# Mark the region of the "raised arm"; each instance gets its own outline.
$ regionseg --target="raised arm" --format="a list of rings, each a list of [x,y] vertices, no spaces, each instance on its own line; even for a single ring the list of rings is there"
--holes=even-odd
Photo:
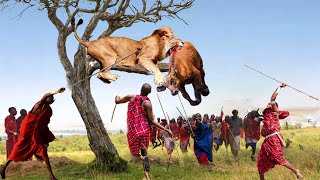
[[[279,93],[282,87],[283,88],[287,86],[285,85],[287,84],[283,83],[276,89],[275,90],[272,95],[271,98],[271,102],[276,100],[276,98]]]
[[[133,95],[127,95],[123,97],[117,96],[115,98],[115,102],[116,104],[120,104],[128,102],[135,96]]]
[[[272,95],[270,100],[270,104],[273,110],[278,111],[278,108],[275,102],[276,99],[279,93],[282,88],[286,87],[286,85],[287,84],[283,83],[277,88],[276,88]]]
[[[65,88],[63,87],[59,89],[45,94],[40,101],[35,104],[31,111],[33,113],[34,113],[40,108],[38,107],[42,107],[42,105],[44,105],[48,97],[52,96],[59,93],[63,93],[65,90]]]
[[[149,122],[158,128],[163,129],[161,130],[166,130],[171,136],[172,137],[173,137],[173,133],[168,129],[167,129],[161,125],[162,124],[156,122],[154,116],[152,108],[152,106],[151,102],[146,100],[147,101],[142,102],[144,103],[142,104],[147,113],[147,115]]]
[[[63,87],[59,89],[45,94],[40,101],[41,102],[45,102],[47,98],[53,95],[64,92],[65,90],[65,88]]]

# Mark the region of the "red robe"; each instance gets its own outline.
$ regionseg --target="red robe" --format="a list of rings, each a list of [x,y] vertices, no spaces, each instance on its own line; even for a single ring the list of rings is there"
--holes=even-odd
[[[220,138],[221,140],[221,144],[222,144],[224,140],[226,148],[229,144],[229,139],[228,137],[229,129],[227,125],[227,123],[225,120],[221,122],[221,126],[222,126],[221,130],[221,134]]]
[[[174,124],[170,123],[170,127],[175,139],[178,140],[179,138],[179,129],[178,124]]]
[[[127,127],[128,131],[127,136],[129,147],[140,137],[150,136],[150,127],[147,115],[147,113],[142,106],[142,103],[147,100],[150,101],[150,99],[146,96],[135,95],[134,100],[129,102],[128,104],[127,121]]]
[[[279,118],[277,115],[271,108],[269,108],[265,110],[263,117],[264,117],[262,130],[261,131],[262,136],[266,137],[267,136],[272,134],[276,132],[279,132],[279,134],[273,135],[265,139],[261,147],[261,149],[258,156],[258,168],[259,174],[263,174],[265,173],[276,165],[282,165],[286,163],[287,162],[285,158],[284,157],[284,153],[282,145],[283,136],[280,133],[280,128],[279,119],[283,119],[287,117],[290,113],[287,111],[279,111]]]
[[[151,144],[152,143],[156,143],[157,132],[157,128],[156,127],[152,125],[153,126],[149,126],[151,127],[150,130],[150,138],[149,136],[150,139]]]
[[[188,142],[190,138],[190,133],[183,127],[185,126],[180,127],[182,128],[178,127],[179,129],[179,136],[180,142],[184,142],[182,143]]]
[[[258,141],[260,138],[260,123],[259,119],[257,122],[254,118],[246,118],[244,121],[245,137],[248,138],[254,139]]]
[[[46,106],[40,115],[37,115],[32,113],[28,113],[21,125],[20,134],[18,141],[14,147],[12,153],[8,159],[12,160],[16,162],[21,161],[25,161],[29,159],[34,155],[39,159],[43,159],[43,158],[48,156],[47,151],[48,144],[53,141],[55,137],[49,129],[48,125],[50,122],[50,118],[52,115],[52,110],[50,106]]]
[[[17,141],[18,137],[18,136],[11,133],[10,132],[10,131],[17,132],[17,128],[16,119],[14,117],[12,118],[9,116],[8,115],[5,119],[5,131],[7,134],[6,146],[7,158],[8,159],[13,149],[13,148]]]

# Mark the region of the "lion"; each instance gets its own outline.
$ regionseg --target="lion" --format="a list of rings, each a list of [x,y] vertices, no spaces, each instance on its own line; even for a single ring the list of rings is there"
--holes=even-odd
[[[200,55],[191,42],[185,42],[183,46],[177,46],[171,50],[170,57],[170,69],[168,73],[165,77],[165,81],[164,86],[170,90],[172,95],[177,95],[180,91],[185,99],[189,101],[190,105],[195,106],[201,104],[201,95],[206,96],[210,94],[209,89],[205,82],[205,73],[203,67],[203,63],[202,59]],[[186,84],[192,84],[194,89],[194,93],[196,100],[192,100],[189,95],[185,88]],[[166,88],[162,89],[158,88],[157,90],[162,92]]]
[[[86,53],[99,62],[102,70],[99,72],[97,77],[104,82],[108,83],[108,85],[111,81],[115,81],[121,76],[114,74],[110,74],[111,66],[116,63],[122,66],[131,67],[137,64],[141,65],[149,71],[151,71],[154,75],[154,81],[158,86],[162,86],[164,82],[163,76],[159,69],[156,65],[157,62],[162,60],[169,56],[168,50],[176,46],[179,41],[178,41],[171,28],[167,27],[163,27],[154,31],[151,35],[142,39],[138,41],[123,37],[105,37],[95,40],[87,42],[81,39],[76,33],[77,27],[83,23],[83,21],[81,18],[74,29],[74,34],[79,43],[86,47]]]

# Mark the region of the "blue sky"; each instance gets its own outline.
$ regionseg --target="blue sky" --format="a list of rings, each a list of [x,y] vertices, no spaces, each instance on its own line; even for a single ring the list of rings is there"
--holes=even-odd
[[[189,115],[196,112],[216,114],[220,111],[221,106],[224,106],[225,114],[230,114],[231,110],[236,108],[243,112],[248,108],[265,106],[278,83],[264,77],[244,67],[244,63],[254,67],[276,78],[320,98],[320,85],[319,81],[320,73],[320,35],[320,2],[315,0],[305,1],[298,0],[244,1],[202,1],[198,0],[192,8],[181,13],[181,17],[187,21],[189,26],[177,19],[165,19],[157,24],[145,23],[138,23],[129,28],[124,28],[115,32],[112,36],[122,36],[138,40],[149,35],[156,29],[163,26],[170,26],[181,39],[192,42],[196,47],[203,58],[206,74],[205,78],[211,92],[209,96],[204,98],[202,103],[196,107],[191,107],[186,100],[182,100]],[[36,101],[40,99],[44,93],[66,85],[65,73],[59,60],[56,47],[57,33],[55,28],[47,18],[45,12],[39,12],[35,9],[27,11],[20,19],[11,19],[19,13],[15,9],[1,11],[0,20],[1,24],[0,33],[2,38],[0,61],[0,80],[1,84],[0,103],[0,119],[4,119],[8,115],[7,108],[14,105],[19,110],[23,108],[30,110]],[[104,84],[95,77],[92,78],[92,92],[104,123],[108,129],[126,129],[126,105],[117,106],[113,124],[109,122],[114,104],[114,97],[117,91],[122,95],[139,93],[140,86],[146,82],[153,85],[153,76],[138,75],[118,72],[112,72],[122,75],[118,81],[110,85]],[[70,91],[55,96],[56,102],[52,105],[54,113],[49,126],[53,129],[66,129],[71,127],[76,128],[84,125],[71,98]],[[288,88],[282,90],[278,98],[280,107],[319,107],[319,102],[313,100]],[[172,97],[168,90],[159,94],[165,109],[171,117],[176,117],[178,113],[176,107],[182,109],[177,96]],[[67,41],[69,58],[72,59],[77,43],[72,34]],[[150,96],[157,117],[163,116],[154,91]],[[107,23],[100,23],[93,35],[92,39],[96,39],[99,34],[107,27]],[[83,27],[79,27],[79,33],[83,33]],[[0,133],[4,129],[0,127]]]

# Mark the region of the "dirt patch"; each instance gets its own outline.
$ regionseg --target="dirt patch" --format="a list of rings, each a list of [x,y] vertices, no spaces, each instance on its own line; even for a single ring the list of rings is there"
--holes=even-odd
[[[30,172],[31,171],[38,170],[42,170],[42,169],[46,170],[46,166],[44,161],[32,160],[33,161],[16,162],[18,163],[13,162],[8,166],[7,171],[9,173]],[[60,167],[74,165],[78,163],[65,157],[50,157],[50,161],[53,168],[57,168]]]

